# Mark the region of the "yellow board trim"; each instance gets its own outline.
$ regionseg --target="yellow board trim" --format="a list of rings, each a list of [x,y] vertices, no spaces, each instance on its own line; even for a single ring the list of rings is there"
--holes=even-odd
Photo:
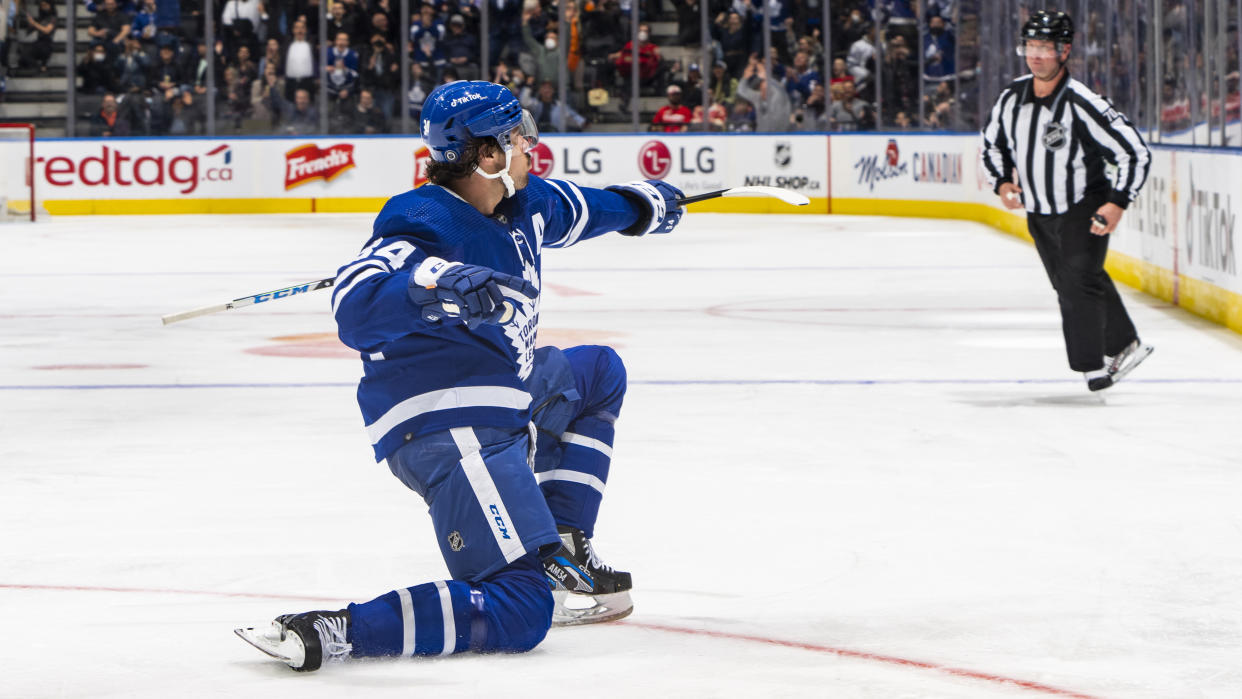
[[[1189,311],[1242,334],[1242,295],[1210,283],[1183,275],[1174,276],[1173,271],[1110,249],[1105,267],[1113,279]],[[1024,215],[1012,214],[985,204],[973,203],[879,199],[853,199],[833,198],[830,203],[833,214],[882,215],[927,218],[944,218],[978,221],[1031,242]]]
[[[48,213],[54,215],[158,215],[181,214],[253,214],[326,212],[331,213],[378,213],[387,199],[383,197],[359,197],[355,198],[272,198],[152,199],[72,200],[45,200],[43,204]]]
[[[709,213],[759,213],[802,214],[825,214],[829,212],[827,197],[811,197],[808,206],[795,206],[771,197],[719,197],[687,205],[688,212]]]

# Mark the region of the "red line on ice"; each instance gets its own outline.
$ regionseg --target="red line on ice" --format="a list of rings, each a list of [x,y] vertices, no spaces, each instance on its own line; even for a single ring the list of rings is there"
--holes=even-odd
[[[629,620],[615,623],[641,629],[730,640],[753,642],[899,666],[928,670],[964,678],[1008,685],[1050,695],[1080,699],[1098,699],[1093,696],[1031,681],[911,659],[829,646],[746,634],[672,626]],[[14,584],[0,583],[0,589],[167,594],[177,594],[245,598],[314,601],[339,601],[339,598],[320,596],[158,588],[52,585]]]
[[[966,678],[1010,685],[1051,695],[1084,699],[1096,699],[1093,696],[1025,680],[905,658],[821,645],[745,634],[670,626],[626,620],[615,623],[638,628],[690,635],[698,635],[731,640],[739,640],[798,649],[850,658],[930,670]]]

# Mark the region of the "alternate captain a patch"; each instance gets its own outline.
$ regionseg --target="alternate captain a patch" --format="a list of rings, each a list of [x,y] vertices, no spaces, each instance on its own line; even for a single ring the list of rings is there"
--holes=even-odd
[[[1045,125],[1043,133],[1043,142],[1046,148],[1054,151],[1062,149],[1067,145],[1068,141],[1066,128],[1061,122],[1051,122]]]

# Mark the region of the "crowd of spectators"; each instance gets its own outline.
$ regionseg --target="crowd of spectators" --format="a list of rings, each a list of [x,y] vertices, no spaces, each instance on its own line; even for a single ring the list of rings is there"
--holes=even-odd
[[[75,68],[81,79],[79,102],[85,106],[90,135],[171,135],[204,133],[209,105],[214,109],[218,133],[240,132],[305,134],[323,130],[316,99],[320,90],[326,93],[330,129],[336,132],[387,133],[398,103],[401,40],[392,0],[331,2],[326,14],[319,0],[230,0],[216,5],[215,42],[207,46],[201,3],[176,0],[142,0],[138,7],[131,0],[99,0],[97,4],[88,3],[90,48]],[[318,40],[321,19],[330,39],[320,52]],[[208,70],[213,72],[214,90],[209,90]]]
[[[391,131],[405,109],[416,124],[424,98],[438,84],[459,79],[489,79],[509,86],[545,130],[585,130],[605,122],[630,124],[634,46],[629,13],[637,6],[644,19],[637,32],[637,74],[644,122],[653,130],[808,131],[876,129],[880,103],[885,127],[917,127],[920,99],[926,127],[945,127],[954,102],[955,42],[953,0],[833,0],[830,28],[832,55],[825,55],[820,3],[810,0],[571,0],[563,12],[554,0],[410,0],[411,18],[402,21],[398,0],[229,0],[216,4],[214,46],[204,42],[203,3],[189,0],[85,0],[90,46],[76,66],[92,134],[166,135],[203,133],[209,104],[214,108],[217,132],[312,133],[321,131],[319,91],[326,92],[327,123],[331,132],[383,133]],[[46,71],[56,19],[50,0],[12,0],[30,33],[19,54],[23,66]],[[708,4],[710,51],[702,53],[700,2]],[[763,61],[764,1],[770,8],[770,61]],[[563,42],[569,92],[564,101],[557,90]],[[401,95],[401,50],[410,57],[409,91]],[[490,22],[484,37],[479,4],[487,3]],[[319,48],[320,22],[326,23],[327,44]],[[918,76],[918,50],[924,55],[924,75]],[[214,91],[208,92],[208,70],[214,71]],[[488,47],[488,65],[481,65],[483,43]]]

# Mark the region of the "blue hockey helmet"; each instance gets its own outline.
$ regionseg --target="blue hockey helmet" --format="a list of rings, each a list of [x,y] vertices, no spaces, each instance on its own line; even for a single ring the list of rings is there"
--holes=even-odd
[[[511,151],[510,132],[519,125],[529,148],[537,143],[538,135],[533,118],[521,106],[518,100],[507,87],[484,81],[457,81],[436,87],[426,99],[421,114],[421,136],[433,161],[455,163],[461,158],[469,138],[491,137],[496,139],[503,150]]]

